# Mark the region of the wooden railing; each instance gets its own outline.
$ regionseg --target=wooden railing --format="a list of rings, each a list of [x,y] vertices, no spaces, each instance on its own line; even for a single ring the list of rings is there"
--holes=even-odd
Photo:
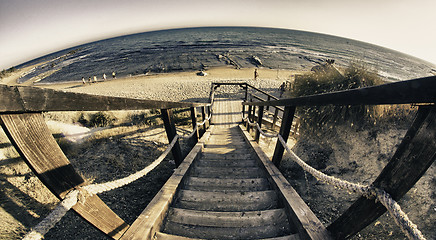
[[[372,105],[395,104],[417,104],[419,108],[416,118],[392,158],[372,184],[372,186],[382,189],[390,194],[394,200],[399,200],[418,181],[434,161],[436,157],[436,106],[436,76],[429,77],[371,87],[300,97],[296,98],[257,102],[247,101],[242,104],[248,107],[248,112],[254,112],[256,107],[258,108],[257,122],[261,126],[263,108],[270,106],[285,106],[281,125],[279,133],[287,142],[295,113],[297,107],[308,106],[337,105]],[[353,205],[327,228],[336,239],[349,238],[374,221],[386,211],[385,207],[379,203],[361,196]],[[284,146],[278,140],[272,160],[278,167],[283,156]]]
[[[177,135],[173,115],[173,108],[190,108],[193,129],[197,131],[192,136],[192,141],[197,142],[209,124],[204,124],[200,131],[197,126],[197,108],[200,108],[203,123],[211,112],[211,107],[213,103],[214,94],[212,86],[209,103],[196,103],[160,101],[102,96],[58,91],[32,87],[0,85],[0,123],[6,134],[23,159],[37,176],[50,190],[55,196],[62,200],[67,194],[75,189],[84,185],[85,181],[75,170],[51,134],[42,116],[42,112],[53,111],[95,111],[128,110],[161,109],[161,116],[170,144]],[[119,239],[130,226],[126,223],[105,204],[98,196],[95,194],[86,198],[86,201],[75,204],[73,208],[79,215],[105,234],[115,239]],[[178,138],[171,150],[177,167],[184,160]]]

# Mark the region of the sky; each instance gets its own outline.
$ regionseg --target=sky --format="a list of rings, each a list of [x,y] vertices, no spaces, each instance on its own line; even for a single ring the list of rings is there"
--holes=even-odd
[[[0,0],[0,69],[5,69],[46,54],[85,43],[117,36],[156,30],[176,28],[210,26],[252,26],[282,28],[309,31],[349,38],[382,46],[408,54],[436,64],[436,19],[433,14],[436,7],[436,0],[281,0],[121,0]]]

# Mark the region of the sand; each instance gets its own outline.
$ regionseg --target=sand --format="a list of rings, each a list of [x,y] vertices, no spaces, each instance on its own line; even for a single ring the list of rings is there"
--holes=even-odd
[[[73,150],[68,151],[68,157],[79,172],[90,182],[105,182],[134,172],[147,164],[162,151],[167,141],[163,127],[137,126],[115,126],[114,128],[100,131],[86,129],[70,123],[49,122],[53,133],[61,133],[70,138],[70,142],[76,141]],[[198,76],[196,71],[136,76],[83,85],[79,82],[56,84],[34,84],[30,82],[19,85],[35,86],[60,90],[93,94],[135,98],[174,101],[207,101],[211,83],[217,81],[245,81],[258,86],[271,94],[278,95],[278,86],[284,81],[292,79],[291,75],[302,74],[303,72],[284,70],[259,69],[259,81],[253,81],[254,68],[236,69],[224,67],[206,70],[208,76]],[[42,217],[47,214],[57,201],[17,156],[3,133],[0,130],[0,181],[2,185],[0,215],[4,226],[0,228],[0,239],[17,239],[21,236]],[[369,130],[358,132],[349,132],[348,127],[340,127],[332,145],[333,151],[328,160],[329,166],[326,171],[330,174],[356,182],[370,183],[378,175],[389,156],[404,136],[405,129],[381,129],[375,139],[369,138]],[[326,224],[334,219],[352,203],[357,196],[351,196],[347,193],[318,183],[313,179],[301,173],[295,173],[296,168],[285,155],[281,169],[288,178],[295,178],[291,182],[320,219]],[[102,194],[101,198],[118,214],[130,224],[160,188],[171,172],[171,162],[166,162],[162,169],[132,185],[106,194]],[[434,222],[436,210],[434,191],[436,166],[433,165],[427,173],[400,203],[409,215],[430,239],[434,236],[435,229]],[[108,239],[70,212],[46,237],[46,239]],[[404,239],[403,235],[390,217],[385,215],[353,239],[383,239],[387,238]],[[294,150],[307,159],[322,148],[307,140],[305,144],[299,143]],[[19,70],[12,75],[2,80],[0,84],[15,85],[19,75],[28,70]],[[263,139],[262,146],[271,152],[276,142]],[[145,192],[145,197],[137,198],[138,191]],[[91,134],[95,136],[88,141],[82,141],[82,136],[89,138]]]

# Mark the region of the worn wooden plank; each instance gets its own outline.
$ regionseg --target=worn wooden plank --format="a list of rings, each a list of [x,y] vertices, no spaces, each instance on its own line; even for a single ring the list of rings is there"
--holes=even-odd
[[[169,143],[171,143],[176,136],[177,134],[174,121],[173,118],[172,109],[161,109],[161,114]],[[179,140],[177,140],[171,151],[175,161],[176,166],[179,166],[183,160],[183,158],[179,142]]]
[[[191,175],[187,180],[185,184],[185,189],[189,190],[210,191],[232,191],[230,190],[239,191],[263,191],[269,189],[269,184],[266,178],[259,178],[237,179],[218,179],[206,177],[207,178],[192,177]]]
[[[88,94],[68,92],[58,91],[51,89],[46,89],[34,87],[20,86],[9,86],[0,84],[0,112],[6,112],[10,113],[17,112],[30,112],[53,111],[97,111],[120,110],[162,109],[163,108],[178,108],[200,106],[204,106],[209,104],[199,103],[175,102],[138,99],[116,97],[102,96]]]
[[[183,180],[186,173],[190,168],[193,162],[200,157],[202,149],[204,146],[204,142],[210,137],[210,128],[186,157],[182,164],[178,167],[170,178],[147,206],[144,210],[120,239],[131,240],[139,239],[150,240],[154,239],[155,234],[160,231],[165,217],[169,208],[178,189]]]
[[[206,120],[207,116],[206,115],[205,107],[203,105],[201,108],[201,112],[202,122]],[[201,137],[202,137],[208,127],[208,125],[207,121],[203,124],[202,129],[200,136]]]
[[[279,192],[281,201],[285,206],[288,212],[289,222],[297,227],[301,239],[317,239],[321,240],[328,239],[332,239],[328,231],[297,193],[273,163],[269,159],[256,142],[251,137],[249,133],[240,126],[240,128],[251,147],[255,152],[268,174],[268,177],[272,186]]]
[[[286,142],[289,136],[292,125],[295,112],[296,108],[295,106],[286,106],[285,109],[282,121],[282,124],[279,133],[283,138],[285,142]],[[282,145],[280,141],[277,141],[273,156],[272,161],[276,166],[279,166],[283,156],[284,151],[284,147]]]
[[[68,192],[85,183],[82,178],[74,169],[55,141],[43,119],[42,114],[38,113],[29,113],[27,114],[7,114],[0,115],[2,126],[11,141],[24,160],[38,177],[59,199],[63,199]],[[87,197],[85,201],[81,201],[73,207],[78,214],[101,231],[117,240],[127,228],[129,226],[111,210],[97,195]]]
[[[390,194],[394,200],[398,200],[411,189],[435,160],[436,156],[436,107],[420,107],[417,115],[412,125],[406,134],[403,140],[390,161],[385,167],[372,185],[381,188]],[[372,200],[361,197],[341,216],[328,227],[328,228],[336,238],[341,239],[350,237],[374,221],[387,210],[383,205]]]
[[[177,233],[186,236],[195,238],[214,239],[255,239],[270,238],[275,236],[279,232],[284,235],[289,233],[289,226],[284,222],[277,223],[276,225],[269,225],[256,227],[236,228],[231,227],[225,228],[224,227],[220,228],[213,227],[195,226],[188,225],[171,222],[168,222],[166,226],[165,231],[171,233]]]
[[[262,177],[264,176],[264,172],[256,166],[257,167],[230,167],[232,168],[226,167],[197,167],[193,169],[192,176],[200,177],[223,178],[231,178],[235,179],[240,178],[253,178]]]
[[[169,213],[168,219],[173,222],[184,224],[201,226],[220,227],[233,227],[237,228],[248,227],[264,226],[276,223],[277,222],[282,222],[287,221],[286,212],[282,209],[275,209],[259,211],[243,212],[225,212],[205,211],[201,211],[188,209],[172,208]]]
[[[317,106],[333,104],[334,105],[371,105],[394,104],[427,103],[436,103],[436,76],[428,77],[386,84],[377,86],[362,88],[341,91],[315,95],[266,102],[242,103],[245,105],[268,106]]]
[[[264,191],[244,192],[243,194],[240,192],[216,192],[202,191],[180,190],[176,205],[174,206],[182,208],[209,211],[249,211],[273,209],[278,207],[278,202],[276,192],[269,190]]]
[[[261,128],[263,119],[264,108],[263,106],[259,106],[257,120],[257,122],[259,126],[259,128]],[[255,141],[258,142],[259,142],[260,136],[260,130],[256,128],[255,137]]]
[[[191,107],[190,110],[191,115],[191,119],[193,130],[195,132],[192,138],[193,144],[194,145],[198,142],[199,136],[199,131],[197,127],[197,111],[195,107]]]

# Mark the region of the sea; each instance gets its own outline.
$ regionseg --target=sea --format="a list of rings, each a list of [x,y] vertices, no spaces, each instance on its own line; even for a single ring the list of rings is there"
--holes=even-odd
[[[95,75],[100,79],[104,73],[111,79],[113,71],[119,77],[182,71],[197,70],[227,66],[237,68],[247,68],[254,67],[274,69],[308,70],[317,65],[324,63],[328,59],[333,59],[338,67],[346,67],[353,63],[357,63],[378,74],[387,80],[396,81],[436,75],[436,66],[421,59],[379,46],[351,39],[311,32],[283,29],[248,27],[202,27],[154,31],[122,36],[93,42],[56,52],[33,60],[17,66],[18,68],[43,63],[23,75],[18,81],[23,82],[31,80],[41,83],[50,83],[74,81],[80,81],[83,77],[87,79]]]

